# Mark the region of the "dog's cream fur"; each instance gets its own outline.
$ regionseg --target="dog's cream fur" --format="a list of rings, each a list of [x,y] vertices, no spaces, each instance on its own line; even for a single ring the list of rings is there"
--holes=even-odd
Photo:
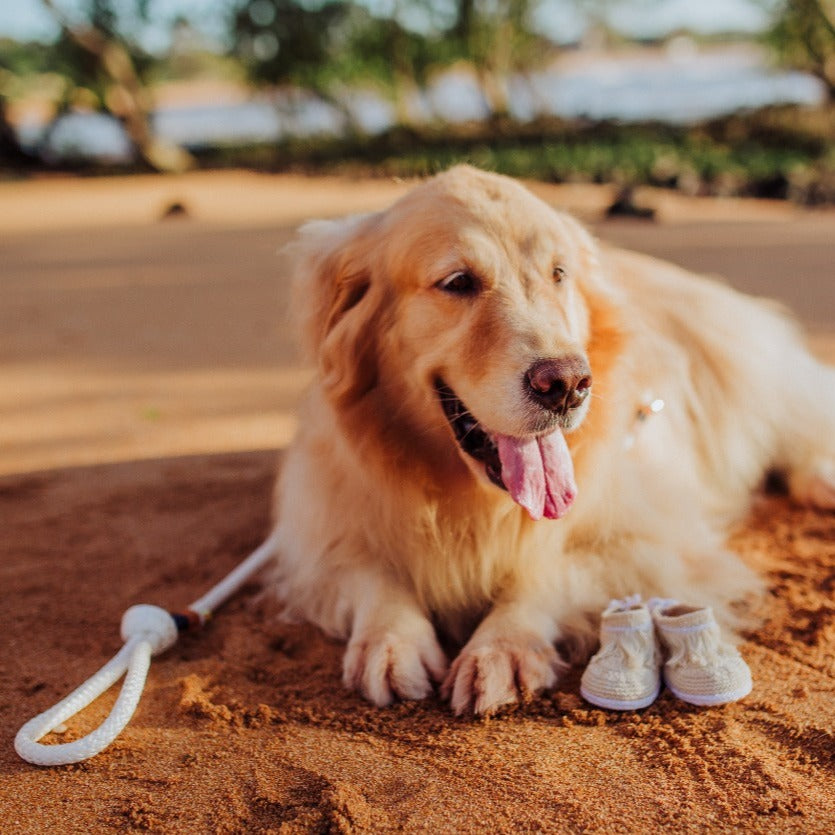
[[[277,489],[275,584],[288,614],[317,624],[329,634],[348,640],[343,680],[377,703],[425,697],[437,681],[457,712],[487,712],[554,684],[566,660],[580,659],[594,644],[597,615],[610,598],[638,592],[712,605],[727,625],[732,619],[731,603],[756,594],[760,582],[722,543],[727,523],[739,518],[768,467],[783,471],[797,500],[835,508],[835,373],[809,357],[792,326],[776,308],[661,261],[597,244],[575,220],[552,209],[510,179],[459,167],[419,185],[388,210],[371,216],[307,224],[296,248],[298,308],[307,348],[319,372],[303,406],[298,437],[288,452]],[[536,359],[585,353],[594,377],[588,413],[568,435],[579,495],[565,519],[533,521],[458,448],[438,400],[433,381],[440,375],[484,427],[508,435],[531,435],[537,411],[523,395],[523,375]],[[462,268],[479,277],[482,291],[469,297],[446,293],[437,283]],[[663,412],[642,422],[637,416],[647,395],[664,400]],[[559,265],[566,278],[555,284],[553,266]],[[451,666],[440,642],[453,649]]]

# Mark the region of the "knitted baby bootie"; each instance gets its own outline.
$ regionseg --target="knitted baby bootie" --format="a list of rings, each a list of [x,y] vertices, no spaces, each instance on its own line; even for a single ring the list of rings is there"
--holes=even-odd
[[[602,614],[600,630],[601,648],[591,659],[582,677],[580,691],[585,700],[600,707],[613,710],[631,710],[647,707],[657,698],[660,687],[659,661],[657,653],[652,619],[647,606],[642,603],[638,594],[623,600],[613,600]]]
[[[750,669],[735,647],[724,641],[710,608],[684,605],[674,600],[651,599],[648,604],[666,660],[663,669],[664,680],[671,692],[681,700],[698,706],[711,706],[736,701],[749,694],[753,686]]]

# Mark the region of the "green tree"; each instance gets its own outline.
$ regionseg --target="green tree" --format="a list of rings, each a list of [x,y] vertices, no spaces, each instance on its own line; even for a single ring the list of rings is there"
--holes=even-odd
[[[232,31],[233,52],[246,66],[252,79],[260,84],[291,84],[314,91],[317,95],[344,110],[339,93],[348,85],[371,81],[389,91],[394,103],[398,123],[410,123],[409,98],[425,86],[431,71],[462,60],[473,66],[491,113],[504,117],[509,109],[507,82],[511,73],[527,70],[548,55],[542,39],[533,33],[530,18],[536,0],[393,0],[384,16],[374,16],[363,3],[346,0],[325,0],[317,3],[306,0],[240,0],[234,8]],[[417,28],[413,23],[416,18],[422,22]]]
[[[810,72],[819,78],[826,86],[830,101],[835,101],[835,0],[781,0],[774,11],[774,22],[767,35],[768,41],[783,62],[790,66]]]
[[[231,25],[232,53],[243,65],[251,81],[260,86],[274,86],[289,85],[309,91],[339,110],[349,129],[356,132],[358,128],[350,111],[338,95],[336,66],[341,33],[344,29],[351,10],[351,3],[334,0],[315,6],[291,0],[245,0],[233,8]]]
[[[456,0],[456,18],[450,33],[457,56],[471,63],[476,70],[485,99],[494,117],[507,116],[509,103],[508,80],[512,73],[526,71],[537,64],[551,49],[544,49],[543,40],[533,32],[530,18],[535,3],[531,0]]]
[[[310,91],[339,110],[351,130],[359,131],[343,95],[348,86],[371,82],[390,94],[394,102],[397,120],[403,124],[409,122],[408,95],[425,82],[426,72],[433,60],[432,39],[409,30],[397,18],[398,11],[407,5],[424,7],[431,14],[431,2],[395,3],[389,16],[376,17],[364,6],[350,0],[327,0],[318,4],[299,0],[244,0],[234,7],[231,25],[232,52],[245,66],[250,78],[257,84],[275,86],[287,84]]]
[[[105,107],[120,121],[139,156],[150,168],[162,171],[180,171],[192,166],[191,156],[184,150],[155,136],[151,123],[151,101],[143,75],[154,61],[131,37],[120,31],[120,20],[114,0],[89,0],[82,6],[83,20],[79,23],[70,21],[53,0],[41,0],[59,24],[62,31],[55,49],[64,64],[64,71],[71,84],[87,87],[96,93]],[[147,20],[149,0],[133,0],[132,20]],[[118,9],[125,9],[125,3],[118,3]]]

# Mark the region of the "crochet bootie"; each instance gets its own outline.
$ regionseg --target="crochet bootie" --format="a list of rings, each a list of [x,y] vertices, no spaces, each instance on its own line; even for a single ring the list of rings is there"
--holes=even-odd
[[[659,664],[656,648],[652,618],[648,609],[640,600],[639,595],[622,600],[612,600],[602,615],[600,631],[601,648],[591,659],[582,677],[580,691],[585,700],[597,706],[614,710],[629,710],[647,707],[657,698],[660,686]]]
[[[711,609],[680,604],[678,601],[653,599],[648,604],[666,659],[663,670],[664,680],[670,690],[677,698],[694,705],[709,706],[736,701],[750,693],[752,686],[750,669],[735,647],[723,640]]]

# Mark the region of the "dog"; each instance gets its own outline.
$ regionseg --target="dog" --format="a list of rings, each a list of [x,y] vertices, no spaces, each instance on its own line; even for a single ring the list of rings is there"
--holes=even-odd
[[[309,621],[346,643],[343,681],[378,706],[440,692],[456,714],[488,714],[554,686],[567,664],[586,658],[595,645],[599,613],[609,599],[637,592],[712,606],[727,628],[739,622],[737,602],[756,599],[762,581],[724,546],[728,525],[742,517],[768,469],[781,472],[797,502],[835,509],[835,371],[811,358],[792,323],[776,306],[661,261],[598,243],[575,219],[550,207],[512,179],[459,165],[416,186],[385,212],[304,225],[294,245],[297,319],[316,375],[301,409],[299,433],[286,454],[275,492],[276,550],[271,580],[288,617]]]

